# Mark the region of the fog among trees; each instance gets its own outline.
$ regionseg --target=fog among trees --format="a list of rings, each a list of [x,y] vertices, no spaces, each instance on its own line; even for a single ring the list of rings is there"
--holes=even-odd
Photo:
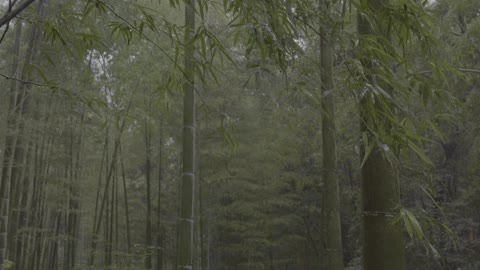
[[[0,269],[31,270],[169,269],[186,270],[414,270],[479,270],[480,264],[480,105],[480,57],[480,0],[431,1],[405,0],[157,0],[2,0],[0,10]]]

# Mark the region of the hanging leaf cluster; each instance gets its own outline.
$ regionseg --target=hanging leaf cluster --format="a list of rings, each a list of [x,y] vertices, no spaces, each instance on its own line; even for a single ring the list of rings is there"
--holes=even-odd
[[[439,59],[438,49],[432,29],[435,29],[434,21],[426,11],[423,5],[413,0],[384,1],[380,7],[372,7],[364,1],[355,2],[358,13],[358,30],[361,36],[356,44],[356,57],[362,64],[358,71],[352,76],[358,89],[357,97],[361,105],[365,129],[364,140],[365,145],[379,144],[383,149],[392,151],[395,156],[402,155],[408,159],[408,150],[413,151],[423,162],[431,163],[422,150],[426,142],[433,141],[424,135],[429,131],[442,137],[432,120],[424,118],[420,106],[428,106],[428,102],[434,97],[444,97],[441,88],[441,82],[446,80],[444,73],[451,68]],[[422,69],[432,70],[430,76],[421,73]]]

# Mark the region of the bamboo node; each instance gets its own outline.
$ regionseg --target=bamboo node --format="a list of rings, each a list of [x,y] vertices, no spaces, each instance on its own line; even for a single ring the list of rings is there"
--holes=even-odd
[[[384,216],[393,218],[396,214],[396,213],[389,212],[377,211],[363,211],[362,215],[365,216]]]

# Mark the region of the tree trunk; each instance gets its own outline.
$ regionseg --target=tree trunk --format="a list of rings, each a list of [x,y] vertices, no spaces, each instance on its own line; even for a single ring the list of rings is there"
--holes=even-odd
[[[83,115],[81,115],[79,123],[79,131],[75,130],[74,123],[72,117],[69,117],[70,134],[68,143],[65,143],[65,153],[66,157],[70,157],[66,160],[65,175],[65,179],[69,179],[65,187],[67,191],[67,205],[65,221],[65,235],[67,236],[64,242],[64,253],[63,270],[70,270],[74,268],[75,246],[76,231],[78,219],[78,210],[79,206],[78,197],[78,189],[77,187],[79,166],[80,152],[82,140],[83,119]],[[70,106],[70,115],[73,114],[73,107]]]
[[[145,116],[144,123],[144,129],[145,151],[145,158],[146,180],[146,199],[147,209],[146,218],[145,241],[145,252],[146,250],[144,265],[146,270],[150,270],[152,267],[152,232],[151,227],[152,223],[151,218],[151,160],[151,137],[149,124],[147,119]],[[148,108],[150,105],[148,103]]]
[[[339,191],[337,168],[336,147],[336,138],[333,76],[333,31],[326,26],[327,19],[323,19],[320,25],[320,62],[322,103],[322,133],[323,167],[322,176],[324,184],[323,204],[324,234],[323,239],[325,247],[325,270],[339,270],[343,269],[343,258],[341,234]],[[321,2],[321,8],[324,18],[328,18],[328,8],[329,4],[326,0]]]
[[[47,187],[51,184],[49,176],[51,167],[51,160],[52,153],[56,144],[56,137],[45,135],[43,136],[37,136],[35,150],[34,164],[33,171],[34,173],[32,181],[33,182],[32,191],[30,202],[30,214],[28,227],[31,228],[27,239],[29,240],[27,250],[24,254],[25,258],[21,261],[25,261],[25,265],[22,269],[30,269],[32,270],[39,269],[43,255],[46,231],[48,224],[46,204],[47,198],[46,199]],[[48,103],[47,110],[55,111],[56,106]],[[34,123],[40,123],[41,119],[38,115],[34,115]],[[45,112],[46,117],[43,122],[48,123],[48,112]],[[40,130],[40,124],[38,124],[37,128]],[[39,109],[41,107],[37,105]]]
[[[158,184],[157,197],[158,195],[157,204],[157,211],[156,216],[157,214],[156,221],[157,237],[156,241],[157,255],[156,253],[157,259],[156,270],[160,270],[163,269],[163,256],[164,252],[163,247],[164,230],[161,224],[161,196],[163,177],[163,162],[162,158],[163,150],[163,120],[161,117],[159,125],[160,126],[159,135],[159,143],[158,174]]]
[[[107,170],[106,181],[103,193],[103,196],[101,200],[99,198],[100,206],[98,209],[98,215],[95,216],[99,217],[94,221],[93,233],[91,243],[91,252],[90,257],[88,261],[88,266],[93,266],[98,235],[102,226],[103,214],[106,204],[108,204],[108,194],[112,180],[115,170],[115,163],[117,159],[121,136],[123,132],[126,123],[125,119],[123,119],[118,133],[114,142],[113,151],[112,155],[111,160],[106,162]],[[95,208],[97,209],[98,204]],[[108,156],[108,150],[107,153]]]
[[[125,169],[122,150],[122,148],[120,145],[120,160],[122,179],[124,198],[125,218],[126,226],[127,248],[127,268],[131,267],[130,266],[131,258],[131,242],[130,221],[129,210],[128,201],[128,197],[126,181]]]
[[[19,210],[16,223],[17,225],[17,229],[21,229],[27,226],[28,220],[27,222],[28,193],[30,184],[31,174],[31,170],[33,162],[32,161],[34,158],[34,151],[31,150],[34,148],[34,143],[33,140],[30,144],[28,151],[27,158],[25,165],[28,169],[26,169],[27,175],[23,175],[19,206]],[[26,237],[26,232],[22,231],[21,233],[16,233],[15,247],[13,256],[13,261],[15,262],[13,266],[13,270],[22,270],[23,263],[22,256],[26,251],[25,247],[27,242]]]
[[[15,242],[14,238],[16,234],[17,228],[16,224],[17,224],[18,209],[20,202],[20,197],[22,185],[20,183],[23,178],[25,171],[25,163],[23,160],[21,164],[10,163],[12,167],[11,170],[12,170],[10,191],[11,198],[10,200],[9,219],[14,222],[9,222],[8,227],[8,238],[7,244],[9,251],[8,257],[12,259],[15,248]],[[18,69],[18,64],[20,61],[20,47],[22,31],[22,23],[17,23],[16,27],[15,42],[13,50],[14,52],[14,57],[12,65],[12,77],[17,77]],[[11,98],[9,107],[16,103],[14,99],[17,91],[18,81],[12,80],[10,91],[10,98]],[[23,151],[22,143],[17,138],[17,144],[15,147],[15,152]],[[10,131],[10,126],[7,126],[7,141],[14,135],[14,129]],[[8,165],[11,159],[4,157],[4,165],[3,169],[8,169]],[[18,166],[22,172],[21,175],[13,173],[14,170],[19,170]],[[12,108],[8,108],[10,112],[13,112]],[[9,132],[12,132],[12,135],[8,135]],[[8,152],[12,150],[7,148]]]
[[[401,228],[398,224],[393,225],[390,221],[393,216],[397,214],[397,209],[399,202],[399,192],[397,174],[394,167],[385,157],[382,151],[378,146],[375,146],[361,169],[362,185],[362,203],[364,234],[363,260],[364,269],[373,270],[405,270],[405,265],[403,236]]]
[[[203,229],[201,220],[203,215],[201,207],[201,196],[200,189],[201,181],[199,168],[198,166],[200,158],[199,143],[199,139],[200,125],[196,125],[195,144],[196,149],[195,154],[196,154],[195,161],[195,177],[196,181],[194,183],[194,225],[194,252],[193,256],[194,264],[194,270],[202,270],[202,249],[203,251],[202,241]]]
[[[403,236],[401,227],[390,223],[391,218],[398,213],[399,193],[398,177],[394,166],[386,157],[382,147],[375,141],[372,132],[376,128],[369,121],[370,116],[368,112],[374,96],[365,94],[360,102],[361,130],[369,139],[374,146],[368,155],[361,169],[362,202],[364,239],[363,248],[363,270],[402,270],[406,268],[405,264]],[[377,33],[373,32],[370,23],[375,21],[364,17],[364,13],[358,13],[358,30],[360,37],[360,48],[363,49],[362,38],[370,38]],[[370,9],[380,16],[383,11],[384,1],[376,0],[367,0],[365,8]],[[369,83],[373,85],[372,63],[370,59],[361,59]],[[362,155],[366,154],[367,145],[362,145]]]
[[[96,191],[96,195],[94,215],[93,221],[92,236],[92,240],[90,245],[91,247],[90,254],[88,259],[88,263],[91,267],[93,265],[94,261],[98,236],[96,230],[97,219],[99,218],[98,211],[99,207],[101,187],[102,186],[103,170],[104,164],[106,157],[108,154],[107,152],[108,136],[106,136],[103,149],[102,156],[100,163],[99,172],[98,183]]]
[[[194,48],[191,40],[195,33],[195,21],[194,17],[195,11],[195,0],[187,0],[185,7],[185,57],[184,80],[183,86],[184,90],[184,112],[183,145],[183,168],[181,186],[179,216],[177,234],[177,269],[182,270],[191,270],[193,267],[193,242],[194,210],[195,164],[195,102],[194,79]]]
[[[8,231],[8,222],[10,207],[10,192],[12,181],[19,172],[21,162],[23,159],[23,147],[20,137],[23,133],[24,126],[22,118],[28,104],[28,93],[30,86],[24,83],[20,83],[17,90],[17,83],[13,80],[10,91],[11,96],[9,106],[7,124],[7,132],[14,132],[7,135],[0,188],[0,270],[5,269],[5,261],[7,253]],[[31,30],[27,49],[25,57],[25,63],[22,70],[21,81],[27,81],[30,77],[29,66],[35,59],[37,40],[38,36],[37,27],[37,23],[33,23]],[[14,49],[14,62],[13,69],[14,77],[18,77],[18,65],[15,60],[19,56],[21,32],[21,26],[18,26]],[[44,0],[38,2],[37,11],[37,15],[42,17]]]

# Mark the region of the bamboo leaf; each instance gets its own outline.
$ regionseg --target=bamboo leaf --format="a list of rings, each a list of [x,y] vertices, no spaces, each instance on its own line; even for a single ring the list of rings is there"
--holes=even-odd
[[[444,216],[446,214],[443,211],[443,209],[437,202],[430,193],[431,192],[428,192],[422,185],[421,187],[422,191],[427,195],[437,208]]]
[[[402,215],[400,211],[398,214],[393,217],[390,221],[390,224],[394,225],[395,224],[401,219],[402,219]]]
[[[424,162],[431,166],[433,166],[433,165],[432,161],[428,158],[418,146],[410,140],[408,140],[408,143],[407,143],[410,149],[414,151],[417,156]]]
[[[40,76],[45,82],[48,82],[48,80],[44,73],[43,72],[40,66],[36,64],[30,64],[30,66],[34,68]]]
[[[440,256],[440,254],[436,248],[429,242],[428,241],[428,246],[430,251],[433,253],[434,257],[439,258]]]
[[[412,226],[408,217],[405,213],[405,209],[402,210],[403,214],[402,215],[403,219],[407,232],[411,239],[412,237],[413,239],[413,233]]]
[[[408,210],[406,209],[405,208],[405,212],[410,222],[414,229],[416,234],[419,239],[419,240],[423,240],[424,236],[424,233],[421,227],[414,214]]]
[[[436,135],[436,136],[440,138],[442,142],[445,142],[443,135],[441,132],[437,127],[430,119],[426,119],[426,121],[429,127],[433,130]]]
[[[360,167],[364,167],[363,166],[371,152],[373,148],[374,144],[374,142],[369,140],[366,132],[365,131],[362,135],[362,138],[365,151],[363,159],[361,164]]]

